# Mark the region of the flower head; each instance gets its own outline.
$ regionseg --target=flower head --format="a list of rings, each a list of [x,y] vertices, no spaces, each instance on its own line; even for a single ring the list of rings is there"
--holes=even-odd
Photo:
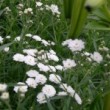
[[[5,84],[0,84],[0,92],[2,92],[6,91],[7,87],[7,85]]]
[[[59,75],[51,74],[50,73],[49,79],[50,81],[56,83],[57,84],[61,83],[61,77]]]
[[[95,52],[92,54],[91,55],[92,60],[96,61],[97,63],[101,63],[103,59],[103,58],[100,53],[96,52]]]
[[[19,53],[18,53],[14,55],[13,58],[14,61],[23,62],[24,60],[24,58],[25,56]]]
[[[42,88],[42,92],[48,97],[52,97],[55,96],[56,92],[55,88],[51,85],[46,85]]]
[[[65,70],[67,69],[71,69],[71,68],[76,66],[76,65],[75,61],[70,59],[67,59],[63,61],[63,65]]]

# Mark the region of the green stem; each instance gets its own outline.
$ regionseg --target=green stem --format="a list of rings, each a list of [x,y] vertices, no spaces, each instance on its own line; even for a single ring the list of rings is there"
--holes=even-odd
[[[104,98],[104,110],[110,110],[110,91]]]
[[[75,0],[73,3],[72,8],[72,12],[70,25],[69,34],[68,36],[70,37],[68,38],[77,37],[74,35],[75,33],[76,28],[77,26],[78,21],[79,23],[78,19],[80,16],[80,11],[82,7],[83,3],[83,1],[79,0]]]
[[[10,107],[9,101],[5,101],[3,102],[7,105],[8,109],[8,110],[12,110],[11,105]]]

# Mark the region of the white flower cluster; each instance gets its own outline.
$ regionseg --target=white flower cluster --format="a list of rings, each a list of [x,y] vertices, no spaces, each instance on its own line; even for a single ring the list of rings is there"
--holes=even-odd
[[[23,62],[27,64],[28,65],[32,66],[36,65],[36,61],[34,57],[30,55],[23,56],[25,55],[18,53],[14,55],[13,58],[14,61]]]
[[[81,55],[84,56],[86,56],[88,61],[93,62],[91,61],[95,61],[96,63],[100,63],[104,60],[103,59],[102,55],[98,52],[91,53],[87,52],[85,52]]]
[[[40,61],[45,62],[53,61],[58,62],[59,60],[58,56],[57,56],[55,51],[51,49],[47,51],[48,50],[39,50],[39,51],[36,49],[24,49],[23,51],[24,54],[19,53],[16,53],[13,57],[13,59],[14,61],[23,62],[28,65],[33,66],[35,66],[37,63],[37,65],[40,70],[41,71],[48,72],[46,71],[56,72],[56,68],[54,66],[50,65],[46,65],[40,62]],[[26,34],[26,36],[33,39],[38,42],[41,42],[42,45],[47,46],[51,46],[55,45],[55,43],[51,41],[47,41],[41,38],[40,36],[36,35]],[[26,54],[27,55],[23,55],[25,54]]]
[[[40,1],[36,1],[35,6],[36,4],[36,9],[42,11],[47,10],[52,12],[52,14],[57,16],[58,18],[60,16],[60,12],[58,6],[54,4],[49,5],[45,4],[47,5],[44,4]],[[24,10],[24,5],[20,3],[20,5],[19,3],[17,7],[19,15],[28,14],[33,14],[33,9],[29,7],[25,9]]]
[[[72,39],[68,39],[68,40],[63,41],[62,46],[66,46],[73,52],[78,52],[82,51],[85,47],[85,43],[81,40],[77,39],[73,40]],[[85,52],[80,55],[85,56],[86,56],[88,61],[90,61],[91,63],[92,60],[98,63],[100,63],[104,60],[103,59],[102,55],[98,52],[91,53],[87,52]],[[76,63],[75,62],[70,60],[70,59],[65,60],[67,61],[63,61],[63,64],[65,68],[66,69],[76,66]],[[109,49],[105,48],[106,51],[109,51],[107,50]]]
[[[36,99],[37,97],[37,103],[38,101],[41,105],[42,104],[47,102],[47,98],[50,98],[56,96],[54,95],[64,96],[71,95],[69,96],[74,97],[78,104],[82,104],[81,98],[79,96],[71,86],[67,86],[67,84],[62,84],[62,80],[60,76],[56,74],[50,74],[49,77],[49,81],[56,84],[59,84],[61,89],[65,90],[64,91],[58,92],[58,95],[57,92],[54,86],[47,84],[46,85],[47,80],[46,76],[43,76],[45,75],[39,73],[38,71],[34,70],[30,70],[26,72],[26,73],[29,78],[27,78],[26,83],[27,84],[20,82],[16,85],[18,86],[15,86],[14,90],[16,93],[20,93],[23,97],[24,96],[23,94],[27,92],[27,88],[30,87],[34,89],[35,88],[39,86],[37,85],[44,85],[41,90],[42,91],[38,93]]]
[[[28,86],[32,88],[36,88],[38,85],[42,85],[46,83],[47,79],[46,76],[42,75],[44,74],[39,74],[39,72],[35,70],[30,70],[26,73],[29,78],[27,78],[26,82]]]
[[[60,84],[60,88],[64,91],[58,92],[58,94],[55,93],[57,93],[56,90],[52,85],[47,85],[47,84],[42,88],[42,92],[38,93],[37,97],[37,101],[41,104],[46,103],[47,102],[46,98],[54,97],[55,95],[62,96],[67,96],[68,95],[75,98],[76,102],[81,105],[82,103],[82,101],[80,97],[71,86],[69,86],[66,84],[61,83],[61,77],[58,75],[52,74],[49,76],[49,80],[52,82],[57,83],[55,84]]]
[[[77,65],[73,59],[69,59],[63,60],[63,66],[58,64],[57,65],[55,64],[59,62],[59,57],[58,57],[56,52],[52,49],[52,45],[56,45],[53,43],[55,42],[47,41],[39,36],[38,35],[26,34],[27,37],[36,41],[39,43],[43,44],[41,45],[40,46],[44,45],[43,46],[43,47],[48,46],[48,50],[47,47],[45,51],[45,49],[38,50],[40,49],[30,49],[32,48],[27,49],[23,49],[23,54],[17,53],[13,56],[13,59],[14,61],[23,62],[28,65],[35,66],[38,68],[38,71],[32,69],[26,72],[26,73],[28,77],[25,82],[25,83],[20,82],[15,86],[14,90],[15,92],[20,94],[21,96],[25,96],[25,94],[28,90],[28,88],[32,88],[35,89],[39,87],[40,85],[41,90],[37,95],[37,103],[38,101],[41,105],[42,104],[47,102],[47,97],[50,101],[51,97],[53,97],[58,95],[63,96],[68,95],[72,97],[75,97],[76,101],[80,104],[82,103],[80,98],[78,94],[74,91],[74,93],[72,93],[73,91],[72,87],[69,86],[65,89],[69,89],[67,90],[69,91],[65,90],[57,93],[55,86],[48,84],[48,82],[53,83],[58,86],[58,85],[62,85],[62,78],[57,74],[55,73],[58,71],[62,72],[62,70],[65,70],[70,69],[76,66]],[[51,73],[48,75],[49,74],[44,75],[46,73]],[[51,63],[49,62],[52,62],[52,65],[50,65]],[[41,87],[42,85],[42,89]],[[54,65],[56,66],[53,66]],[[60,90],[60,87],[59,88]]]
[[[36,2],[36,6],[38,10],[44,10],[46,7],[46,10],[51,11],[54,16],[55,14],[58,18],[60,14],[61,14],[57,5],[53,4],[49,5],[51,6],[47,5],[44,5],[44,7],[43,7],[43,3],[41,2]]]
[[[7,92],[7,85],[2,83],[0,83],[0,95],[1,93],[0,98],[1,100],[5,100],[4,101],[9,99],[9,92]]]
[[[24,10],[24,14],[33,14],[33,9],[29,7],[30,8],[28,8]]]

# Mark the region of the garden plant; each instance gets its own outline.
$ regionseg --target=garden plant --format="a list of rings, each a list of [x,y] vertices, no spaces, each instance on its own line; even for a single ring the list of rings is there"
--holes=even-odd
[[[110,0],[0,0],[0,110],[110,110]]]

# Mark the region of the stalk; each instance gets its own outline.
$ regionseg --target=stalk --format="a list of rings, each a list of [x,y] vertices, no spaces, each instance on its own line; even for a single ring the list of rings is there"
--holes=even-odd
[[[64,4],[64,10],[65,18],[70,19],[71,17],[72,5],[74,1],[75,0],[63,0]]]
[[[106,16],[108,22],[110,22],[110,11],[108,7],[107,8],[107,4],[103,4],[105,5],[101,8],[102,13]]]
[[[110,93],[108,93],[104,98],[104,109],[102,110],[110,110]]]
[[[69,34],[68,34],[69,37],[78,37],[80,35],[80,33],[78,33],[77,35],[75,31],[77,30],[77,26],[79,24],[80,26],[79,27],[81,28],[82,26],[81,26],[83,23],[81,19],[81,24],[78,23],[79,22],[79,19],[80,17],[84,19],[84,18],[86,18],[84,13],[83,14],[81,14],[82,13],[82,11],[84,11],[84,10],[82,10],[82,7],[84,7],[85,0],[76,0],[74,1],[72,6],[73,8],[72,9],[71,21],[70,21],[70,30],[69,30]],[[78,32],[81,32],[79,31],[80,29],[78,29]],[[83,14],[84,14],[84,15]],[[82,17],[81,16],[82,16]],[[84,17],[83,17],[84,16]]]
[[[83,28],[87,18],[88,13],[84,6],[85,2],[83,2],[80,12],[80,14],[76,28],[74,35],[75,36],[79,36]]]

